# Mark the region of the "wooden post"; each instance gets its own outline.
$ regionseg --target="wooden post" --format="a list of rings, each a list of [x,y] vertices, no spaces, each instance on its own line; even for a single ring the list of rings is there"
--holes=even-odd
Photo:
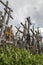
[[[24,37],[26,40],[27,28],[27,24],[26,26],[27,21],[25,21],[25,24],[21,23],[21,24],[23,27],[24,28],[23,32],[22,41]]]
[[[7,14],[5,10],[4,14],[4,18],[6,18],[6,14]],[[8,1],[6,1],[6,6],[8,6]],[[9,8],[5,7],[6,10]]]
[[[10,14],[10,10],[9,13],[8,17],[7,18],[6,24],[7,26],[10,18],[10,15],[9,17]]]
[[[35,42],[33,41],[35,41],[34,38],[34,34],[32,34],[32,44],[33,46]],[[33,33],[34,31],[34,25],[33,27]]]
[[[25,18],[27,19],[28,24],[28,28],[27,39],[27,43],[29,46],[30,48],[30,40],[31,42],[30,37],[30,28],[31,22],[30,21],[30,17]]]
[[[28,32],[29,34],[30,24],[31,26],[30,18],[29,16],[27,19],[26,17],[28,24]]]
[[[0,11],[0,21],[2,17],[2,11]]]
[[[4,28],[3,23],[5,20],[4,21],[4,16],[2,16],[2,25],[1,34],[1,38],[3,36]]]

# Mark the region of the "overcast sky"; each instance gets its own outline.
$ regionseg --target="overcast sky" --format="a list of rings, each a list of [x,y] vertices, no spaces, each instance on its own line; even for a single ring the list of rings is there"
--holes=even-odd
[[[14,20],[12,20],[14,21],[10,20],[9,24],[12,24],[13,25],[13,29],[14,29],[14,25],[16,25],[16,26],[20,24],[20,22],[23,22],[24,24],[24,19],[29,16],[31,17],[31,21],[34,25],[35,23],[35,27],[40,27],[42,34],[43,32],[43,0],[8,0],[9,1],[9,5],[13,10],[12,17],[13,15]],[[0,10],[3,10],[4,7],[2,7],[4,6],[0,4]],[[6,2],[7,0],[3,0],[1,1]]]

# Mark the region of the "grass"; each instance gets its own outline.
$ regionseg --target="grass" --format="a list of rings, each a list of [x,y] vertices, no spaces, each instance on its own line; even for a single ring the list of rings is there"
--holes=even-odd
[[[38,55],[40,54],[33,55],[31,55],[33,54],[29,52],[25,49],[18,49],[18,48],[14,46],[12,47],[7,46],[9,45],[4,45],[6,46],[2,48],[1,46],[0,51],[0,65],[43,65],[43,54]]]

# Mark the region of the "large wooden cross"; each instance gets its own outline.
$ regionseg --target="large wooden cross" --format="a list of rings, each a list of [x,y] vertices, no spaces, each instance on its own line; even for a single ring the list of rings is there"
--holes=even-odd
[[[1,0],[0,0],[0,4],[1,3],[12,12],[14,11],[9,7]]]
[[[3,24],[2,33],[3,33],[5,29],[6,31],[6,26],[7,26],[10,18],[13,19],[13,17],[11,15],[12,10],[9,6],[8,8],[8,1],[6,1],[6,4],[1,0],[0,1],[5,7],[4,10],[5,10],[3,18],[4,20],[3,19]],[[6,18],[7,16],[7,20]]]

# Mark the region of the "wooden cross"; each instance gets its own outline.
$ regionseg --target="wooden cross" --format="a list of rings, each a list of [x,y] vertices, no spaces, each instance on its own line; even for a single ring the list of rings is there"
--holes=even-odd
[[[0,2],[12,12],[14,11],[9,7],[1,0],[0,1]]]
[[[28,25],[28,32],[29,34],[30,24],[31,26],[30,17],[25,18],[27,19]]]
[[[33,33],[32,34],[32,45],[34,45],[34,41],[35,41],[34,37],[34,33]],[[34,24],[33,26],[33,32],[34,32]]]
[[[19,31],[17,30],[16,35],[17,35]],[[20,29],[20,25],[19,28],[18,29]],[[16,25],[15,27],[17,28]]]
[[[38,51],[39,53],[40,47],[39,41],[40,43],[39,38],[40,40],[39,34],[35,34],[32,29],[30,29],[33,34],[34,35],[36,39],[36,43]]]

